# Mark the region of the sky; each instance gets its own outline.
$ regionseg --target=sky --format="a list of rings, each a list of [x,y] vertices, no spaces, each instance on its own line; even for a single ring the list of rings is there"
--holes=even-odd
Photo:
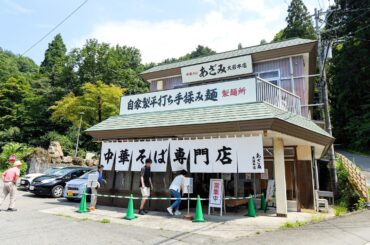
[[[83,6],[60,26],[42,41],[25,54],[38,64],[42,62],[45,50],[56,34],[61,34],[68,50],[82,47],[87,39],[94,38],[112,45],[120,45],[133,46],[140,49],[143,63],[160,62],[167,58],[178,57],[194,50],[197,45],[205,45],[218,52],[236,49],[239,43],[244,47],[258,45],[262,39],[270,41],[278,31],[286,26],[285,18],[290,0],[88,0]],[[39,40],[86,0],[0,0],[0,47],[18,54],[22,54]],[[329,0],[303,0],[311,14],[315,8],[328,8]]]

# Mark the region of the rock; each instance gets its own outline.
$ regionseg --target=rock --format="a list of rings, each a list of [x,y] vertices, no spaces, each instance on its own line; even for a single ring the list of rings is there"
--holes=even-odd
[[[94,164],[93,160],[88,160],[90,159],[86,160],[85,159],[85,163],[86,165],[92,167],[90,166],[95,166],[92,164]]]
[[[57,141],[52,141],[49,146],[48,151],[48,152],[51,158],[52,157],[62,157],[64,156],[62,148],[59,142]]]
[[[84,160],[82,158],[78,157],[73,157],[72,162],[73,165],[83,166],[84,164]]]
[[[28,173],[39,173],[44,171],[49,165],[49,159],[48,152],[44,149],[39,147],[35,147],[33,152],[29,155],[27,161],[29,165]]]
[[[87,152],[86,155],[85,159],[88,160],[90,160],[95,159],[93,158],[97,155],[95,153],[91,152]]]
[[[63,157],[63,158],[62,162],[66,164],[72,164],[73,158],[70,156],[67,156]]]
[[[96,160],[92,160],[94,161],[93,164],[94,166],[98,166],[99,164],[99,160],[95,159]]]

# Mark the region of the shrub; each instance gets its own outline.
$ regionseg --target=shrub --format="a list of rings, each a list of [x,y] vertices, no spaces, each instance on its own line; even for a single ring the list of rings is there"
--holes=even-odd
[[[8,160],[10,155],[15,154],[18,160],[22,161],[22,165],[20,170],[22,175],[26,173],[28,167],[26,163],[25,162],[26,157],[30,154],[31,154],[33,149],[27,145],[26,144],[18,143],[8,143],[2,147],[2,152],[0,155],[0,168],[6,169],[7,168],[11,166],[10,162]]]
[[[44,142],[45,141],[47,141],[49,145],[51,141],[57,141],[61,144],[63,151],[64,155],[70,155],[72,156],[74,152],[74,143],[71,138],[65,135],[59,134],[59,133],[55,131],[51,131],[42,137]]]
[[[366,201],[362,198],[360,198],[360,196],[356,190],[353,187],[349,181],[349,173],[344,166],[341,160],[342,159],[337,159],[336,170],[337,168],[338,184],[338,192],[339,198],[336,202],[338,206],[339,212],[343,211],[345,209],[350,211],[362,209],[367,206],[366,205]]]

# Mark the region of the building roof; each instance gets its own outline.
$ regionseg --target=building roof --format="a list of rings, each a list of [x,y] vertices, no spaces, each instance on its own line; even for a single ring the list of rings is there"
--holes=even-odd
[[[313,43],[317,42],[315,40],[296,38],[292,39],[282,41],[254,46],[244,48],[225,52],[219,53],[212,55],[207,56],[193,59],[189,60],[183,61],[167,64],[156,66],[145,71],[141,73],[143,75],[149,73],[157,72],[159,71],[177,68],[198,64],[214,61],[226,59],[246,55],[278,49],[290,47],[304,44]]]
[[[223,130],[227,132],[228,128],[221,126],[231,122],[234,126],[237,122],[239,131],[244,131],[247,126],[243,127],[239,122],[254,122],[255,129],[270,129],[279,131],[283,131],[289,135],[292,132],[296,131],[295,136],[299,137],[305,133],[309,138],[315,135],[318,136],[317,143],[325,145],[333,141],[333,138],[324,130],[307,118],[282,110],[264,102],[258,102],[256,103],[249,103],[189,109],[154,112],[150,112],[138,114],[124,115],[114,116],[86,130],[92,136],[100,139],[115,138],[149,137],[166,136],[171,131],[160,133],[161,129],[168,128],[172,128],[171,132],[181,134],[185,125],[189,132],[197,133],[196,126],[202,126],[205,131],[212,129],[212,125],[221,125],[219,129]],[[286,124],[276,123],[278,121],[284,122]],[[295,129],[289,128],[289,125],[294,126]],[[267,123],[267,119],[272,122]],[[275,124],[271,123],[275,120]]]

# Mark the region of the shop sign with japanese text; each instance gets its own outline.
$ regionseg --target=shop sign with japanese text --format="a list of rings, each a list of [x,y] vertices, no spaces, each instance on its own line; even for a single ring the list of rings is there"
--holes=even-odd
[[[209,200],[209,207],[211,207],[222,208],[223,192],[224,192],[223,187],[223,180],[221,179],[210,179],[210,183]]]
[[[212,106],[254,102],[256,101],[256,78],[250,78],[233,81],[188,87],[179,89],[175,89],[158,92],[148,93],[121,97],[120,115],[134,114],[137,113],[152,112],[174,110],[195,108]]]
[[[196,65],[192,66],[182,67],[181,70],[182,79],[183,83],[187,83],[203,81],[207,80],[227,77],[231,77],[241,75],[253,73],[252,60],[250,55],[244,56],[233,58],[215,61]]]
[[[129,171],[139,171],[144,165],[147,158],[153,159],[152,172],[166,172],[168,163],[171,167],[171,171],[189,170],[192,173],[264,173],[263,147],[262,136],[250,136],[252,137],[230,138],[222,138],[187,140],[140,141],[136,142],[103,142],[101,156],[101,164],[104,165],[104,170]]]

